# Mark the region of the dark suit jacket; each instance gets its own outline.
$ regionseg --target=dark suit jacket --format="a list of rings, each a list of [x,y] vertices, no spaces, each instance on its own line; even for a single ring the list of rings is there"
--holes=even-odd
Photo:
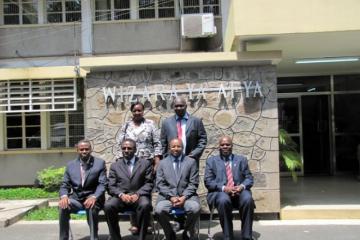
[[[60,197],[64,195],[69,195],[73,198],[80,201],[84,201],[87,197],[92,196],[96,196],[97,199],[104,198],[104,194],[106,189],[107,180],[106,175],[106,170],[105,161],[101,159],[92,156],[89,161],[88,167],[85,171],[85,181],[83,187],[81,182],[80,163],[80,159],[76,159],[71,161],[67,164],[63,180],[60,189],[59,193]]]
[[[187,120],[185,134],[186,132],[186,145],[185,154],[186,156],[190,155],[198,161],[200,158],[206,146],[207,142],[207,136],[202,120],[196,117],[189,115],[189,119]],[[163,150],[163,155],[166,156],[168,151],[169,143],[172,139],[177,138],[177,125],[175,115],[164,120],[162,124],[161,131],[161,135],[160,137]]]
[[[142,196],[150,196],[153,188],[153,182],[152,165],[150,161],[136,157],[135,158],[135,162],[131,176],[129,176],[128,168],[124,159],[125,158],[119,158],[116,162],[111,165],[108,178],[109,184],[109,193],[111,196],[118,197],[122,193],[127,194],[132,193],[136,193]]]
[[[206,163],[205,174],[204,179],[206,188],[208,189],[208,194],[207,198],[210,205],[213,203],[215,195],[214,193],[222,191],[222,187],[226,185],[227,182],[226,169],[224,162],[219,155],[215,156],[209,158]],[[233,155],[233,159],[232,172],[234,180],[234,184],[237,185],[243,184],[246,190],[250,190],[253,184],[253,177],[249,169],[248,164],[246,157],[239,155]]]
[[[172,158],[173,157],[169,156],[164,159],[160,161],[160,163],[156,172],[156,185],[159,192],[157,201],[162,201],[174,196],[184,196],[188,199],[199,201],[199,199],[196,192],[198,188],[199,182],[199,176],[197,164],[195,160],[191,158],[184,156],[181,165],[180,173],[178,179],[176,177]]]

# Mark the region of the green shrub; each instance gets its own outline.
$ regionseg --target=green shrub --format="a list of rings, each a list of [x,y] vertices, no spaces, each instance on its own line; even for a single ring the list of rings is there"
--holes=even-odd
[[[52,192],[54,191],[58,191],[60,187],[60,185],[62,181],[65,170],[65,167],[55,168],[52,165],[51,167],[44,169],[38,172],[38,174],[37,174],[40,185],[42,185],[46,191]]]
[[[58,191],[54,192],[48,192],[43,189],[37,188],[27,188],[23,187],[21,188],[7,188],[9,189],[1,188],[0,191],[0,200],[22,200],[29,199],[48,198],[54,198],[58,197]]]

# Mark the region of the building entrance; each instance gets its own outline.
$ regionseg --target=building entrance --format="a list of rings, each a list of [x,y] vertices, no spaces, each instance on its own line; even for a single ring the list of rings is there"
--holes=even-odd
[[[298,174],[303,175],[337,175],[341,174],[354,175],[359,175],[360,139],[360,105],[356,103],[360,102],[360,75],[336,75],[332,76],[294,77],[278,78],[278,92],[279,128],[285,129],[299,146],[299,151],[301,155],[304,166],[303,171]]]

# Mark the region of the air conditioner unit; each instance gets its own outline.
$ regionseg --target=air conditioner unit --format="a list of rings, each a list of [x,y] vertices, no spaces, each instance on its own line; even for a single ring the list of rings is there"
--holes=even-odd
[[[181,15],[181,29],[182,37],[187,38],[201,38],[208,37],[212,36],[216,34],[216,27],[214,23],[214,15],[211,13],[208,13],[204,14],[187,14]]]

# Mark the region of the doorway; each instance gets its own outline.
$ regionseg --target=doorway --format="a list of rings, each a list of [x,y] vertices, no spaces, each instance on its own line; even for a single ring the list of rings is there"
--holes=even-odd
[[[330,155],[330,133],[329,96],[327,95],[311,95],[309,96],[301,96],[302,120],[303,151],[304,161],[304,175],[327,175],[331,174],[330,169],[331,158]]]
[[[330,99],[329,95],[299,95],[297,96],[278,98],[279,120],[279,127],[285,129],[296,143],[298,143],[298,150],[300,153],[304,167],[302,172],[298,171],[299,175],[331,175],[331,137],[330,133],[331,127],[330,122]]]

